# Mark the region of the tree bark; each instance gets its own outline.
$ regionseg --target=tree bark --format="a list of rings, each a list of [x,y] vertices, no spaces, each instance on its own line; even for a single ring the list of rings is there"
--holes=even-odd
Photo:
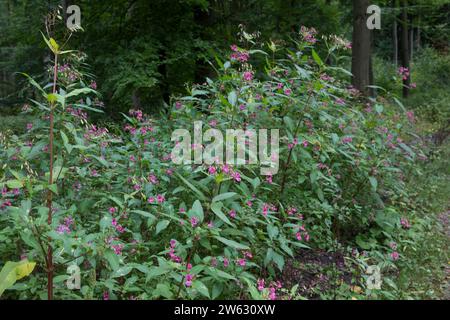
[[[397,6],[397,0],[393,0],[392,3],[392,4],[394,11],[393,31],[393,62],[396,67],[397,67],[398,63],[398,31],[397,16],[396,12]]]
[[[410,72],[410,61],[409,40],[408,23],[407,4],[407,0],[402,0],[402,21],[401,44],[401,56],[402,68],[407,68]],[[403,97],[406,98],[409,96],[410,76],[403,80]]]
[[[352,81],[353,86],[367,96],[369,94],[368,85],[370,85],[370,66],[371,44],[371,32],[367,27],[367,19],[368,17],[366,12],[369,5],[369,0],[353,0],[353,20],[352,69],[353,78]]]

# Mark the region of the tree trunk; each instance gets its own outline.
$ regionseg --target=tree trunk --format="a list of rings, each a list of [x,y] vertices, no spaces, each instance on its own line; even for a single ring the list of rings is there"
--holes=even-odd
[[[403,68],[407,68],[410,72],[410,61],[409,40],[408,23],[407,4],[407,0],[402,0],[402,21],[401,44],[401,60]],[[409,96],[410,76],[403,80],[403,97],[406,98]]]
[[[412,22],[412,18],[411,21],[411,26],[409,32],[410,30],[409,41],[410,59],[411,62],[413,60],[414,46],[414,28]]]
[[[374,34],[372,31],[370,34],[370,46],[369,65],[369,83],[372,87],[374,84],[374,76],[373,63],[373,59],[372,55],[374,43]],[[368,89],[368,91],[371,97],[375,97],[376,96],[376,92],[374,88],[373,87]]]
[[[371,44],[371,32],[366,25],[368,16],[366,12],[369,5],[369,0],[353,0],[353,17],[352,62],[352,72],[353,76],[352,83],[354,87],[367,96],[369,92],[368,87],[370,83],[370,66]]]
[[[397,16],[396,12],[397,6],[397,0],[393,0],[392,3],[394,11],[393,33],[393,62],[397,68],[398,62],[398,31]]]

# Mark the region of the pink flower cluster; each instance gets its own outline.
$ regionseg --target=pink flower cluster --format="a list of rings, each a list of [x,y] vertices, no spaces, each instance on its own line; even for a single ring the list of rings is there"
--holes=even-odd
[[[252,81],[253,79],[254,74],[253,73],[252,71],[245,71],[243,74],[243,79],[248,82]]]
[[[116,231],[120,233],[124,233],[125,232],[125,228],[121,225],[118,222],[116,218],[113,218],[112,221],[112,225],[116,230]]]
[[[401,223],[402,228],[407,229],[408,229],[412,226],[411,225],[407,218],[403,218],[403,216],[400,220],[400,225]]]
[[[265,216],[272,212],[277,212],[277,210],[278,210],[276,206],[272,204],[264,203],[262,207],[262,214]]]
[[[306,230],[304,226],[300,226],[297,231],[295,236],[298,241],[303,241],[301,240],[309,241],[310,239],[309,233]]]
[[[147,201],[150,204],[155,204],[156,202],[160,204],[163,204],[165,201],[166,200],[164,195],[160,194],[155,197],[157,198],[153,197],[149,197]]]
[[[410,72],[408,68],[402,67],[401,66],[398,70],[398,74],[403,77],[402,78],[403,80],[407,80],[410,76]]]
[[[301,26],[300,33],[302,36],[305,42],[309,43],[310,44],[314,44],[318,41],[317,40],[315,37],[317,34],[317,32],[315,28],[308,28],[304,26]]]
[[[70,234],[71,232],[71,231],[70,227],[73,225],[74,221],[72,217],[66,217],[64,220],[63,224],[58,225],[57,229],[57,233],[62,234]]]
[[[267,288],[268,294],[268,298],[271,300],[276,300],[277,297],[276,292],[278,290],[282,288],[282,285],[280,281],[275,282],[271,282],[268,287],[266,287],[264,279],[258,279],[257,282],[257,286],[258,290],[262,292],[266,290]]]
[[[234,170],[230,165],[226,164],[219,167],[213,166],[209,166],[208,171],[209,174],[214,175],[219,172],[221,172],[231,177],[236,182],[240,182],[241,180],[241,176],[239,172]]]
[[[250,54],[246,51],[238,48],[237,45],[231,45],[232,54],[230,55],[230,59],[233,61],[246,62],[249,60]]]
[[[177,241],[172,239],[170,242],[170,245],[169,256],[172,261],[177,263],[181,263],[182,259],[178,256],[175,253],[175,248],[177,244]]]

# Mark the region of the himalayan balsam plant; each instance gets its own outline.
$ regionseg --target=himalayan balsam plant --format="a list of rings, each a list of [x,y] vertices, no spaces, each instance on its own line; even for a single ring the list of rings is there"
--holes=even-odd
[[[351,243],[365,250],[378,247],[388,268],[401,258],[393,245],[412,225],[394,203],[403,195],[405,173],[420,151],[414,150],[402,140],[402,135],[409,127],[409,121],[402,110],[386,110],[381,102],[363,98],[342,79],[349,73],[340,67],[326,65],[315,50],[316,31],[302,27],[299,39],[290,44],[271,43],[258,47],[254,35],[244,34],[245,46],[232,45],[226,60],[217,58],[217,77],[189,88],[189,95],[175,99],[167,115],[154,119],[140,110],[132,110],[124,116],[124,125],[103,127],[88,122],[88,113],[101,112],[102,105],[95,82],[78,68],[83,56],[76,52],[62,51],[54,39],[46,40],[54,55],[54,64],[50,71],[52,82],[43,86],[28,77],[39,97],[24,108],[24,112],[36,116],[22,136],[8,134],[0,136],[0,185],[2,192],[0,203],[0,251],[13,260],[24,258],[36,262],[36,268],[26,281],[8,294],[17,298],[98,299],[222,299],[226,298],[255,299],[285,299],[289,290],[278,279],[288,260],[295,257],[298,252],[332,243]],[[193,121],[202,121],[205,129],[280,129],[280,170],[275,176],[260,175],[260,164],[238,166],[227,164],[174,165],[170,155],[176,141],[171,141],[171,133],[178,128],[192,130]],[[69,290],[65,283],[68,279],[67,267],[77,265],[81,271],[81,290]],[[329,38],[330,55],[339,56],[350,45],[338,37]]]

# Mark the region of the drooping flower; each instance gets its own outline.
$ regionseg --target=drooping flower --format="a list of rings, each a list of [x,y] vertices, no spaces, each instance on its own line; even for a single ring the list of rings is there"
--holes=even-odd
[[[187,274],[186,276],[186,280],[185,285],[186,287],[190,287],[192,284],[193,276],[191,274]]]
[[[263,279],[258,279],[257,282],[257,286],[259,291],[263,291],[265,288],[265,280]]]

